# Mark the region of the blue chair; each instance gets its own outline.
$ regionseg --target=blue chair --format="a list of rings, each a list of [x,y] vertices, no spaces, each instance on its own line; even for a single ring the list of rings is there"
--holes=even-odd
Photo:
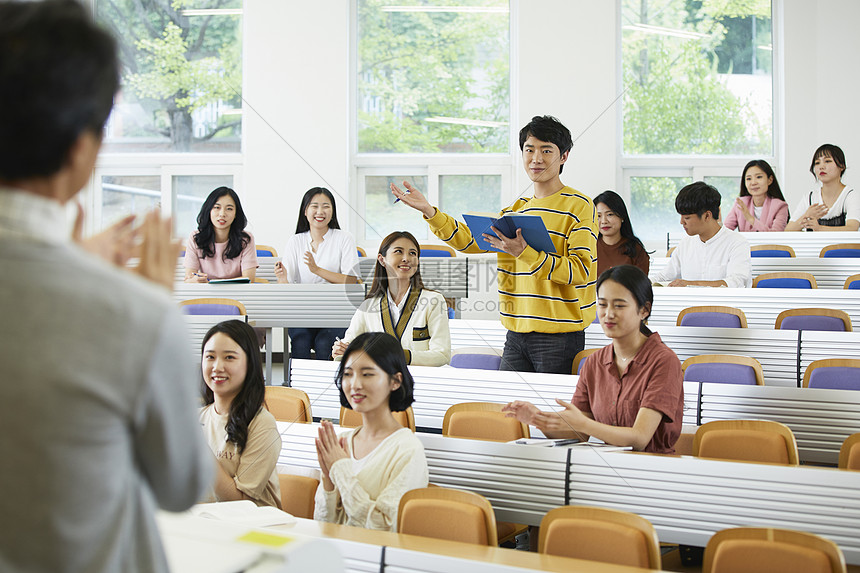
[[[591,349],[585,349],[577,353],[574,359],[572,369],[572,374],[578,375],[580,373],[582,366],[585,362],[586,358],[601,348],[593,348]]]
[[[501,356],[497,354],[479,353],[475,353],[461,352],[453,355],[450,362],[451,366],[457,368],[479,369],[486,370],[491,370],[498,371],[501,363]]]
[[[820,252],[820,258],[860,258],[860,243],[847,243],[845,244],[837,244],[824,247]]]
[[[818,308],[799,308],[782,311],[777,317],[775,324],[775,329],[849,332],[853,330],[850,316],[844,311],[836,309]]]
[[[772,244],[770,245],[759,245],[751,246],[751,257],[784,257],[788,258],[795,257],[795,252],[792,247],[785,245],[780,245]]]
[[[179,303],[183,314],[190,315],[213,315],[236,316],[243,316],[247,314],[244,305],[237,300],[224,298],[199,298],[195,299],[188,299]]]
[[[774,272],[762,274],[756,277],[753,282],[753,288],[784,288],[807,289],[813,289],[817,288],[817,283],[814,277],[811,273],[801,272]]]
[[[733,307],[717,306],[695,306],[684,309],[679,313],[676,325],[678,326],[718,327],[723,328],[747,328],[747,320],[742,310]]]
[[[358,257],[367,257],[366,252],[363,248],[359,247],[357,247],[357,251]]]
[[[803,388],[814,388],[848,390],[860,390],[860,359],[824,359],[811,362],[805,371],[802,384]]]
[[[684,361],[682,365],[682,373],[685,381],[712,383],[723,383],[749,385],[764,385],[762,365],[754,358],[743,356],[719,354],[708,354],[691,357]]]
[[[265,245],[261,245],[257,244],[256,247],[256,253],[258,257],[277,257],[277,251],[272,247]]]
[[[456,253],[453,248],[443,245],[420,245],[420,257],[455,257]]]
[[[844,284],[844,289],[860,290],[860,274],[855,274],[848,277],[847,278]]]

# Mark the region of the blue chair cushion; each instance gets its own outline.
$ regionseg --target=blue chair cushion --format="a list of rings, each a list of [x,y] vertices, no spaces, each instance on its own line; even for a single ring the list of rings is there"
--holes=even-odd
[[[501,357],[494,354],[464,353],[452,355],[450,366],[457,368],[464,368],[490,370],[498,370],[501,363]]]
[[[437,250],[426,248],[422,248],[421,253],[421,257],[450,257],[454,256],[448,251],[444,250]]]
[[[758,258],[765,258],[782,257],[791,258],[791,253],[787,251],[781,250],[757,250],[751,251],[751,257]]]
[[[844,367],[833,366],[829,367],[820,367],[813,370],[810,376],[809,383],[809,388],[841,389],[844,390],[860,390],[860,369],[852,367]]]
[[[834,331],[845,331],[845,326],[843,320],[836,317],[813,315],[807,315],[803,316],[789,316],[784,318],[780,325],[780,329],[795,330]]]
[[[717,312],[695,312],[684,315],[681,320],[681,326],[719,327],[732,328],[741,328],[741,321],[739,316],[733,314]]]
[[[856,249],[834,249],[824,253],[823,256],[825,258],[860,258],[860,250]]]
[[[851,290],[860,290],[860,280],[855,280],[851,282],[850,282],[847,288]]]
[[[694,364],[687,367],[685,371],[684,380],[687,381],[713,383],[726,383],[748,385],[756,385],[755,371],[752,367],[745,365],[726,363],[706,363],[702,364]]]
[[[758,282],[756,286],[758,288],[784,288],[807,289],[811,289],[812,285],[808,280],[800,278],[774,278],[772,279],[764,279]]]
[[[261,250],[257,249],[256,252],[257,257],[272,257],[274,256],[271,251],[267,250]]]
[[[183,314],[192,315],[239,315],[240,311],[238,307],[232,305],[212,304],[190,304],[181,307]]]

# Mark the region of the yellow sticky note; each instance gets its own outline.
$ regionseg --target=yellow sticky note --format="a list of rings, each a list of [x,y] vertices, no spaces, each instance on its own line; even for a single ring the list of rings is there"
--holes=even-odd
[[[236,539],[239,541],[272,547],[281,547],[293,541],[293,538],[286,536],[256,531],[251,531]]]

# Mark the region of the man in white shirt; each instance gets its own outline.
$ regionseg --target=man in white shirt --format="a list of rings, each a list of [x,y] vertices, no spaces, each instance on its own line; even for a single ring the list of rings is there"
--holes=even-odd
[[[653,276],[653,282],[673,287],[700,286],[742,288],[751,286],[751,260],[749,244],[740,234],[729,230],[720,224],[720,193],[712,186],[699,181],[686,186],[679,191],[675,203],[676,210],[681,216],[680,222],[688,236],[682,240],[673,253],[667,265]]]

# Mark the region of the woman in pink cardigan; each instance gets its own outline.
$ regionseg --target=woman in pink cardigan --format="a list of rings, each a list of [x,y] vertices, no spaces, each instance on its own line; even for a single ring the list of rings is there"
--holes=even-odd
[[[736,199],[735,204],[725,219],[724,224],[728,229],[743,231],[783,231],[789,219],[789,210],[771,166],[765,160],[752,160],[745,166],[741,180],[740,191],[740,196]]]

